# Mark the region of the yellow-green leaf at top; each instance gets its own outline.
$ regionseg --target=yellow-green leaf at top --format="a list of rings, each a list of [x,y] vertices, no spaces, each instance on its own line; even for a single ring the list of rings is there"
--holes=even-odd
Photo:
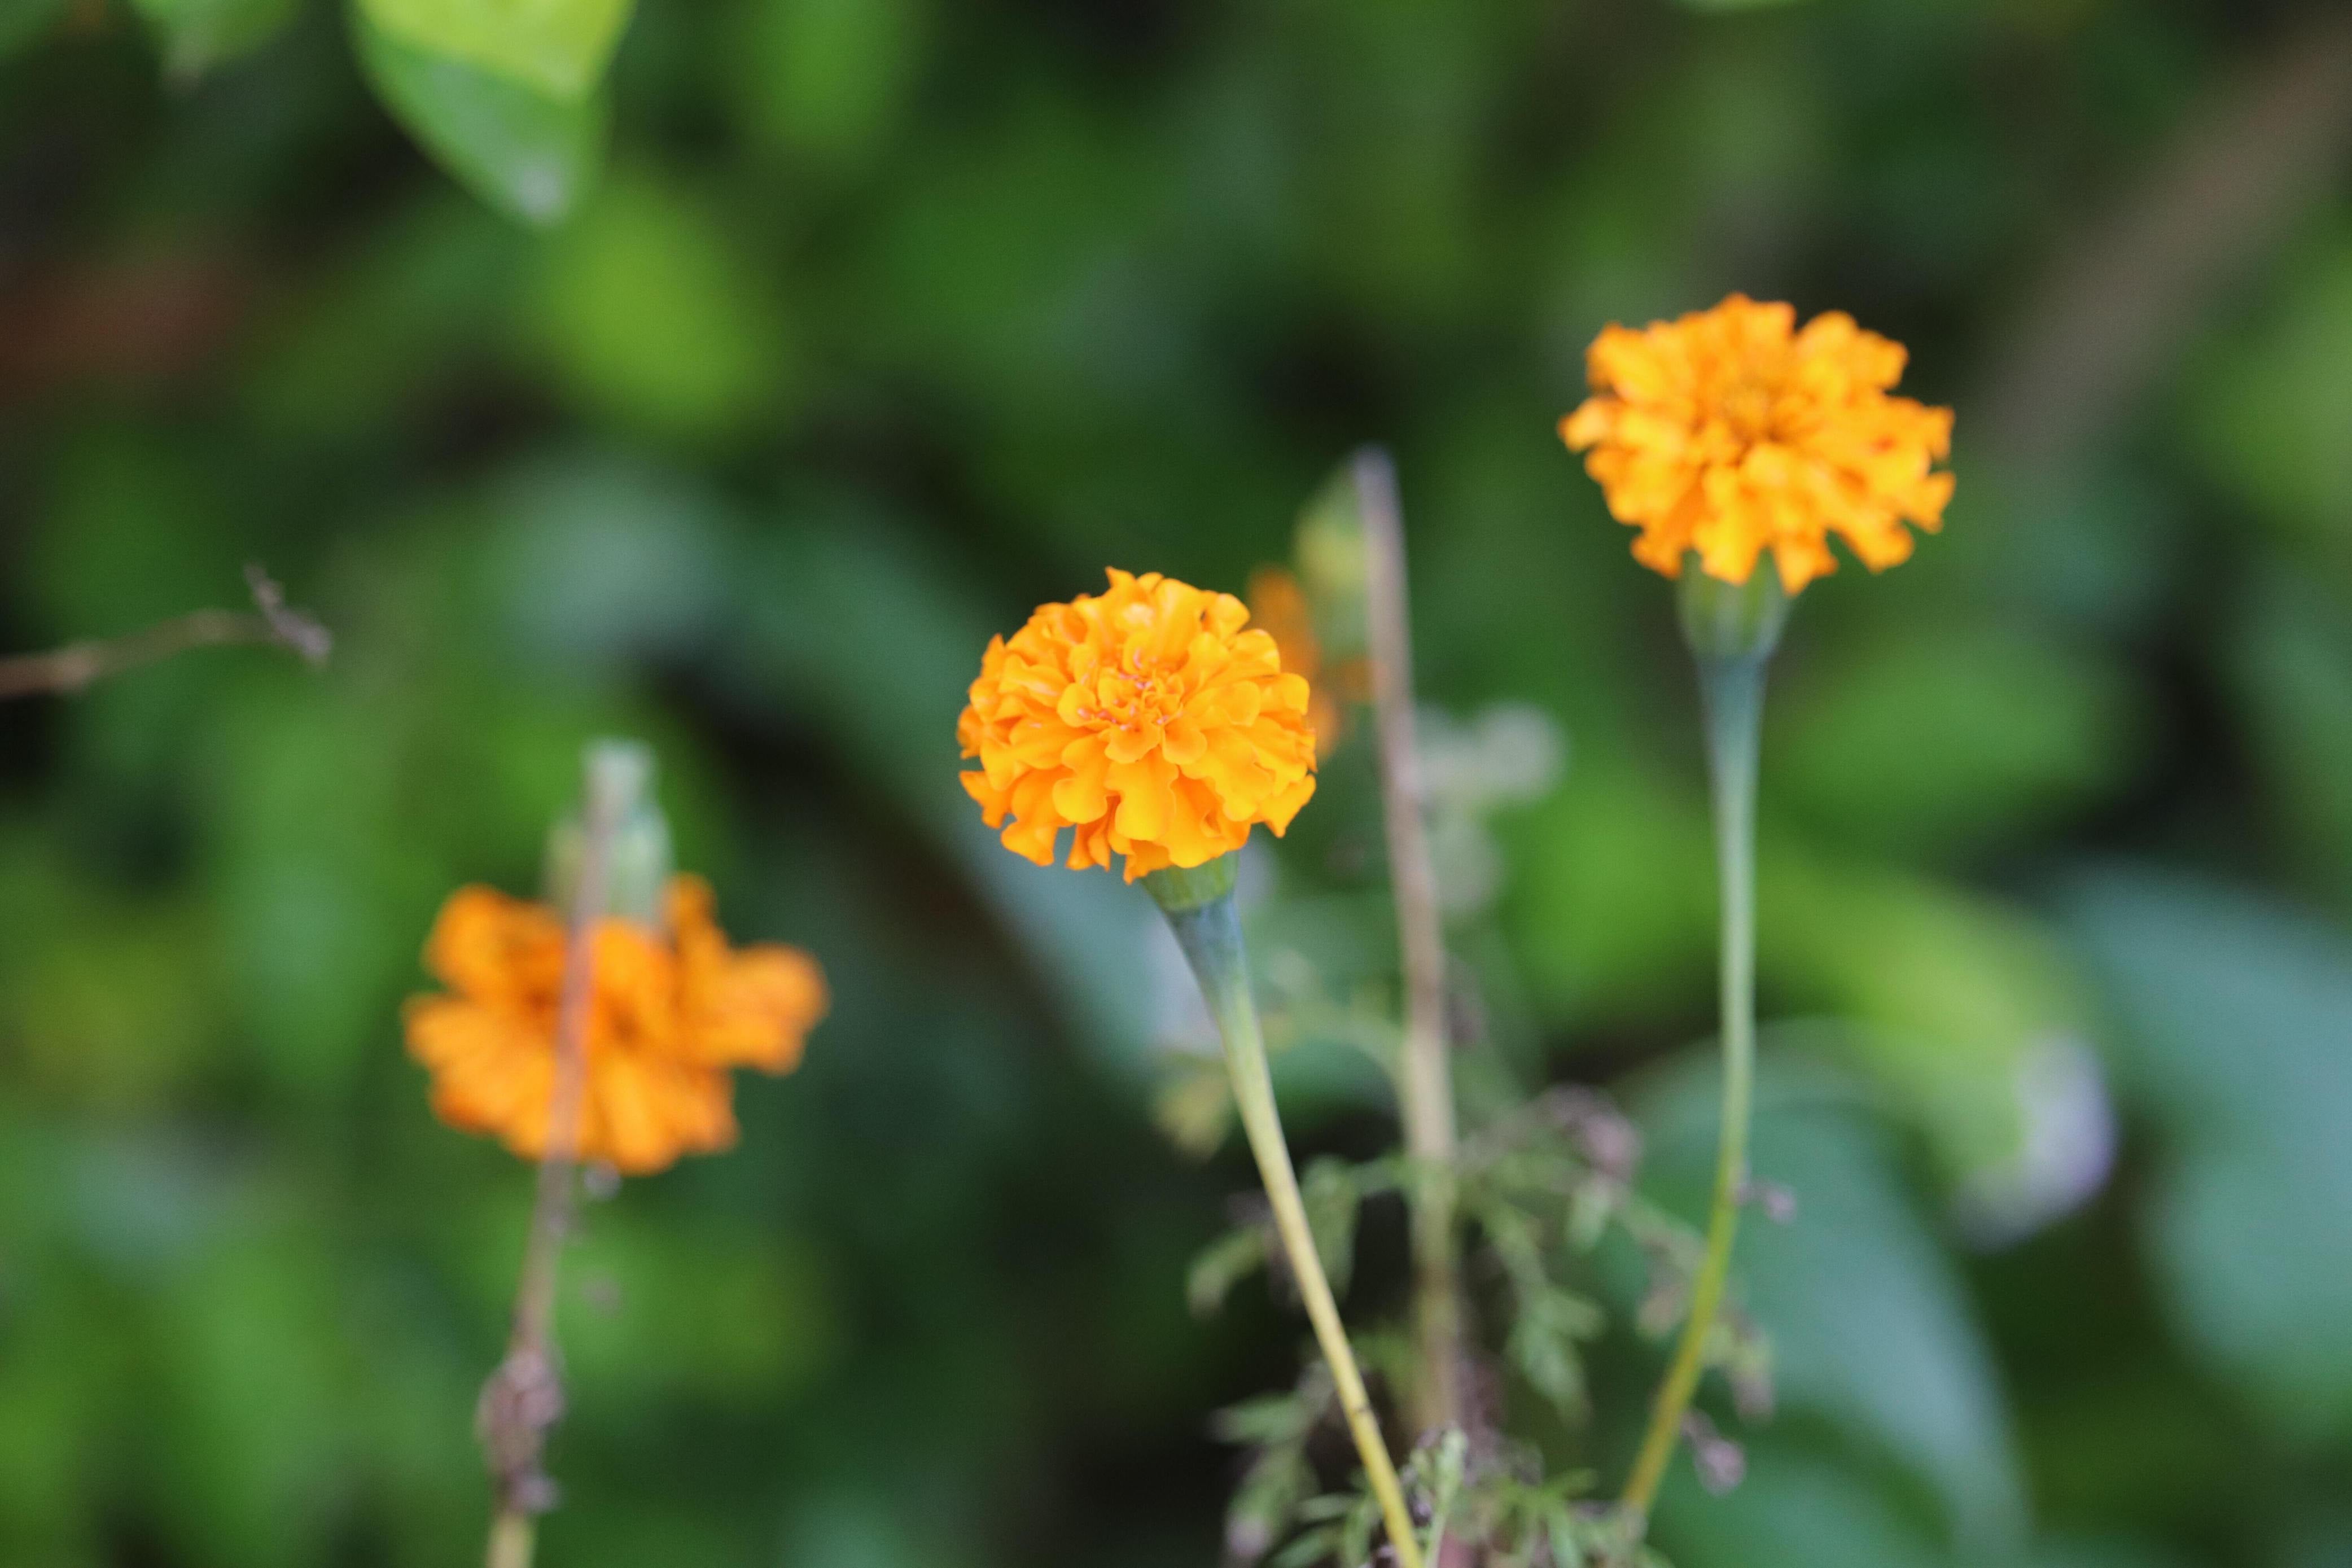
[[[561,99],[582,99],[596,86],[628,20],[634,0],[360,0],[366,17],[387,36],[414,47],[461,61]]]
[[[563,100],[464,62],[407,45],[371,25],[363,13],[354,18],[354,39],[366,74],[383,103],[434,158],[491,206],[524,223],[545,228],[568,216],[602,169],[607,115],[602,95]]]

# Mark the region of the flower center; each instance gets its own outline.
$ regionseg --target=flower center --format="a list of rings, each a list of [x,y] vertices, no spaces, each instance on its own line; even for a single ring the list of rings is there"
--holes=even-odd
[[[1750,444],[1767,439],[1772,434],[1776,391],[1768,382],[1752,374],[1744,374],[1724,393],[1719,405],[1724,420],[1737,438]]]
[[[1078,710],[1079,718],[1101,729],[1138,732],[1163,729],[1183,710],[1185,696],[1180,682],[1169,678],[1172,673],[1140,662],[1131,653],[1126,661],[1098,669],[1091,684],[1092,701]]]
[[[1131,730],[1165,726],[1181,707],[1181,695],[1160,680],[1157,672],[1142,673],[1121,669],[1112,672],[1103,710],[1106,719],[1121,728]]]

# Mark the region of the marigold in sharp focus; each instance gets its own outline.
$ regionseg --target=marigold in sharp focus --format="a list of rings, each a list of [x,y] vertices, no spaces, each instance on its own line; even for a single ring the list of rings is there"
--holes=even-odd
[[[1948,454],[1952,413],[1890,395],[1906,364],[1906,350],[1835,311],[1820,315],[1797,331],[1792,307],[1732,296],[1713,309],[1637,331],[1612,325],[1590,347],[1587,368],[1595,394],[1560,423],[1560,434],[1602,487],[1613,516],[1642,530],[1635,558],[1670,577],[1678,575],[1685,553],[1696,549],[1708,575],[1743,584],[1769,548],[1788,593],[1836,568],[1827,539],[1838,534],[1874,572],[1904,561],[1914,547],[1906,521],[1933,532],[1952,493],[1952,477],[1932,467]]]
[[[1111,568],[1108,593],[1041,606],[1012,638],[992,638],[958,726],[963,755],[982,763],[961,778],[1008,848],[1041,865],[1051,865],[1062,829],[1074,829],[1067,865],[1108,868],[1114,854],[1125,856],[1127,880],[1171,866],[1192,868],[1239,847],[1258,821],[1280,835],[1314,791],[1315,745],[1307,680],[1283,670],[1275,639],[1263,629],[1244,629],[1250,614],[1240,600],[1149,573],[1139,577]]]
[[[662,1170],[682,1154],[723,1150],[736,1138],[730,1069],[745,1066],[782,1074],[799,1064],[805,1033],[827,1010],[825,984],[814,960],[795,949],[770,943],[735,950],[716,924],[710,889],[698,878],[677,877],[667,885],[667,934],[620,918],[601,921],[593,932],[593,994],[586,1032],[586,1072],[577,1154],[634,1174]],[[409,1050],[433,1075],[432,1105],[442,1121],[463,1131],[496,1134],[518,1155],[537,1159],[546,1152],[554,1079],[556,1023],[564,963],[565,929],[555,910],[480,886],[453,893],[439,914],[425,952],[427,967],[449,988],[446,994],[411,998],[404,1015]]]

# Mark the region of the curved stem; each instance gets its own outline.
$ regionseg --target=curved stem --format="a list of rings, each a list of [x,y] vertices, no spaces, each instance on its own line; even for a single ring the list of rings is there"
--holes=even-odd
[[[1390,1458],[1315,1244],[1276,1105],[1257,1013],[1250,993],[1245,953],[1233,897],[1229,889],[1194,907],[1167,910],[1168,920],[1197,977],[1220,1028],[1239,1114],[1271,1205],[1277,1230],[1400,1566],[1423,1568],[1423,1561],[1395,1468]]]
[[[1725,1293],[1748,1165],[1754,1054],[1754,806],[1765,668],[1763,655],[1700,658],[1721,905],[1720,994],[1723,1079],[1719,1147],[1705,1255],[1692,1289],[1689,1313],[1622,1499],[1624,1510],[1640,1520],[1651,1506],[1705,1369],[1708,1342]]]

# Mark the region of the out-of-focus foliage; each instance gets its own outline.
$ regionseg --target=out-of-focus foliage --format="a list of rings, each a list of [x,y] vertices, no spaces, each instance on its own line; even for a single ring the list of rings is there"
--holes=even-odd
[[[1746,1230],[1738,1299],[1771,1343],[1777,1414],[1744,1422],[1719,1381],[1701,1403],[1748,1454],[1744,1483],[1713,1499],[1678,1462],[1656,1528],[1677,1568],[2315,1568],[2341,1558],[2352,1504],[2352,614],[2347,23],[2328,0],[1830,0],[1773,5],[1522,0],[1479,5],[776,0],[473,6],[0,1],[0,634],[13,651],[234,603],[256,558],[339,633],[324,672],[258,649],[211,650],[0,713],[0,1560],[32,1564],[442,1564],[478,1553],[485,1501],[470,1405],[502,1342],[529,1173],[432,1121],[395,1021],[433,909],[463,880],[528,889],[586,736],[632,732],[657,746],[681,863],[712,877],[730,931],[815,951],[837,998],[799,1075],[740,1087],[744,1142],[592,1207],[562,1304],[572,1388],[545,1551],[565,1564],[1147,1565],[1209,1563],[1246,1465],[1211,1414],[1294,1384],[1302,1325],[1255,1275],[1196,1318],[1185,1276],[1253,1181],[1205,1073],[1182,1102],[1164,1045],[1206,1038],[1180,967],[1133,890],[1007,856],[955,784],[954,718],[988,636],[1122,563],[1239,591],[1356,442],[1396,452],[1413,552],[1418,677],[1454,791],[1438,804],[1466,1115],[1553,1084],[1607,1087],[1648,1132],[1641,1195],[1687,1215],[1706,1163],[1714,909],[1692,690],[1668,602],[1554,433],[1594,331],[1748,292],[1850,311],[1910,346],[1906,389],[1959,410],[1949,528],[1882,580],[1851,566],[1806,593],[1776,667],[1766,746],[1761,907],[1768,1070],[1757,1160],[1797,1213]],[[1370,748],[1360,723],[1289,837],[1252,856],[1253,936],[1300,1153],[1357,1170],[1391,1144],[1381,1074],[1396,968]],[[1527,1345],[1485,1391],[1550,1475],[1618,1481],[1662,1353],[1640,1334],[1645,1260],[1616,1232],[1557,1281],[1613,1326]],[[1401,1209],[1386,1190],[1355,1205],[1350,1320],[1391,1320],[1403,1302]],[[1514,1283],[1488,1247],[1472,1284],[1488,1342],[1505,1346]],[[1493,1504],[1552,1518],[1534,1480]]]

